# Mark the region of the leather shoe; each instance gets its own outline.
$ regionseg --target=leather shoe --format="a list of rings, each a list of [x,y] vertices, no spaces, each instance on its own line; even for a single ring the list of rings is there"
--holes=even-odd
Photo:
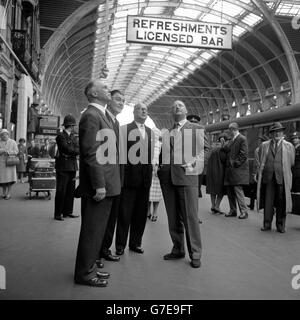
[[[115,255],[109,254],[108,255],[104,255],[103,258],[107,261],[118,262],[120,259],[120,257]]]
[[[139,247],[129,247],[129,250],[133,251],[140,254],[143,254],[144,252],[143,248]]]
[[[201,266],[201,262],[200,259],[192,259],[190,263],[193,268],[199,268]]]
[[[164,260],[174,260],[181,259],[185,257],[185,256],[184,252],[183,254],[176,254],[171,252],[171,253],[164,255]]]
[[[54,219],[60,221],[64,221],[64,218],[61,216],[57,216],[55,217],[54,218]]]
[[[101,279],[98,277],[94,277],[94,278],[87,280],[75,280],[75,283],[78,284],[90,286],[97,287],[106,287],[108,284],[107,280]]]
[[[233,212],[225,214],[225,217],[236,217],[237,215],[237,213],[231,213]]]
[[[100,260],[96,260],[96,264],[98,268],[103,268],[104,267],[104,263]]]
[[[77,218],[80,216],[78,215],[70,214],[68,215],[67,216],[67,217],[72,218]]]
[[[123,248],[121,249],[116,249],[116,255],[120,256],[124,254],[124,249]]]
[[[281,233],[285,233],[285,229],[283,228],[277,228],[277,232]]]
[[[269,231],[272,229],[269,227],[263,227],[262,226],[261,231]]]
[[[96,272],[97,277],[101,279],[108,279],[110,276],[111,275],[107,272],[103,272],[97,271],[99,272]]]
[[[245,214],[242,214],[237,218],[242,219],[247,219],[248,217],[248,213],[243,213]]]

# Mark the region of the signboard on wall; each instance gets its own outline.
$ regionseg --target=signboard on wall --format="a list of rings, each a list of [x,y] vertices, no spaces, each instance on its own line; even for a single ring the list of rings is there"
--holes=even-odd
[[[227,24],[209,23],[198,21],[171,19],[140,16],[127,16],[127,34],[126,41],[129,42],[142,43],[160,45],[167,45],[202,48],[219,49],[228,50],[232,49],[232,25]]]
[[[60,121],[60,117],[59,116],[49,115],[43,115],[39,116],[39,132],[40,134],[53,135],[57,135],[57,134],[59,130]]]

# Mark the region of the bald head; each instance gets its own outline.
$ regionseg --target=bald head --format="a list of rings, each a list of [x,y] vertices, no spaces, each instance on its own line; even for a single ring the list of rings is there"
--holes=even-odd
[[[173,103],[171,111],[175,121],[177,122],[182,120],[185,119],[186,119],[187,111],[186,107],[183,101],[179,100],[177,100]]]
[[[106,104],[110,99],[110,95],[107,87],[105,83],[102,81],[98,79],[93,79],[91,80],[90,80],[86,87],[84,92],[89,102],[94,103]]]
[[[143,123],[146,121],[148,114],[148,109],[146,105],[142,103],[137,103],[134,107],[134,112],[133,110],[134,115],[134,119],[136,122]]]

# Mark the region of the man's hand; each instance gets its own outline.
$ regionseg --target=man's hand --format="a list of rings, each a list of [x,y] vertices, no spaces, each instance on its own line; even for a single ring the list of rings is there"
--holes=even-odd
[[[93,197],[94,200],[98,202],[104,199],[106,195],[106,189],[104,188],[98,188],[97,190],[96,188],[96,193]]]

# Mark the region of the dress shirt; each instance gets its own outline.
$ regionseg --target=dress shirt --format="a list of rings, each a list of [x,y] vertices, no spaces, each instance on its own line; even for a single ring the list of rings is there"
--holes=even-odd
[[[144,140],[145,138],[145,125],[135,121],[135,122],[138,127],[141,134]]]
[[[89,103],[89,105],[91,105],[95,107],[99,110],[105,115],[106,107],[106,105],[104,106],[101,105],[96,103]]]

